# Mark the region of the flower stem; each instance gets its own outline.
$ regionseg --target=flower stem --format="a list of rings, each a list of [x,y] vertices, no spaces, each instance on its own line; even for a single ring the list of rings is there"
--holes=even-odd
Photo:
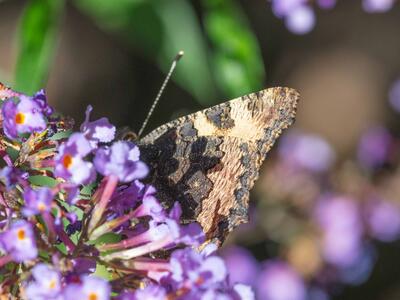
[[[118,183],[118,177],[114,175],[110,175],[104,179],[106,182],[98,203],[96,203],[94,208],[93,209],[91,219],[90,219],[88,228],[89,238],[91,238],[91,234],[96,227],[100,221],[105,211],[113,193]]]
[[[9,253],[9,255],[7,255],[0,257],[0,267],[4,267],[3,266],[11,261],[12,261],[12,257]]]
[[[132,211],[126,215],[117,218],[107,222],[94,229],[90,236],[93,240],[97,239],[97,238],[106,233],[109,232],[114,229],[121,225],[127,221],[133,218],[135,214],[135,211]]]

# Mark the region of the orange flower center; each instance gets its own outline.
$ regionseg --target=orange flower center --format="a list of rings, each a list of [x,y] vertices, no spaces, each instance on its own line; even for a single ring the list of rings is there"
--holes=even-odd
[[[97,300],[98,298],[97,294],[95,293],[90,293],[88,296],[88,300]]]
[[[21,229],[17,231],[17,236],[19,240],[24,240],[25,238],[25,231],[22,229]]]
[[[64,167],[68,169],[71,166],[73,159],[71,155],[68,154],[64,156],[63,159],[63,163]]]
[[[49,285],[50,290],[51,289],[54,289],[56,286],[56,281],[54,280],[52,280]]]
[[[38,207],[38,210],[42,212],[46,210],[46,205],[44,203],[40,202],[37,207]]]
[[[25,115],[22,113],[20,112],[16,114],[15,117],[15,122],[18,124],[23,124],[25,121]]]

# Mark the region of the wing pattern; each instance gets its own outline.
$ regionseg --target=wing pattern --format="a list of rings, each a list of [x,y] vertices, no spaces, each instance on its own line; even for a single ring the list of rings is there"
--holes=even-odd
[[[282,131],[293,123],[299,95],[295,90],[288,88],[272,88],[244,96],[172,121],[159,127],[140,140],[142,158],[151,168],[151,183],[158,189],[158,196],[166,207],[170,207],[175,200],[181,201],[184,223],[196,220],[201,224],[209,239],[215,238],[222,242],[227,233],[238,225],[247,221],[248,213],[249,192],[258,176],[259,169],[268,152]]]

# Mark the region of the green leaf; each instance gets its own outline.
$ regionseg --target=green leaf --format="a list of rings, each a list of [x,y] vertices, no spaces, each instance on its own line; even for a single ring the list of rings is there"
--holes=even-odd
[[[64,0],[31,0],[27,5],[20,24],[18,43],[19,51],[16,68],[16,89],[27,94],[32,94],[43,87],[47,78],[50,64],[53,56],[53,51],[55,47],[56,35],[59,21],[64,5]]]
[[[216,93],[208,56],[208,48],[202,33],[198,19],[190,3],[184,0],[155,1],[141,0],[75,0],[75,4],[83,11],[92,17],[101,28],[117,34],[136,48],[141,49],[143,54],[158,64],[163,71],[167,72],[172,61],[176,54],[182,49],[186,55],[180,61],[173,79],[196,98],[202,105],[209,105],[213,103]]]
[[[57,185],[57,181],[54,178],[46,176],[40,175],[29,176],[29,182],[34,185],[39,186],[53,187]]]
[[[116,243],[122,240],[121,235],[111,232],[109,232],[104,234],[95,240],[93,241],[94,240],[87,242],[90,244],[97,245],[113,243]]]
[[[60,244],[55,244],[55,246],[59,251],[65,255],[69,254],[68,253],[67,248],[64,243],[58,243]]]
[[[206,11],[204,19],[205,28],[213,48],[213,66],[216,83],[226,96],[233,97],[258,90],[263,88],[263,83],[265,75],[264,70],[264,66],[257,40],[252,31],[245,16],[242,12],[240,7],[231,0],[202,0]]]
[[[65,131],[59,132],[55,134],[49,138],[50,140],[55,141],[69,138],[73,131],[71,130],[67,130]]]
[[[107,267],[105,265],[98,263],[96,265],[96,269],[94,273],[94,275],[105,279],[107,280],[111,280],[112,276],[111,275],[108,271]]]
[[[19,156],[19,151],[14,148],[10,147],[9,146],[6,150],[7,153],[10,157],[12,161],[15,161]]]
[[[81,189],[80,193],[81,197],[89,199],[92,195],[92,193],[95,187],[96,187],[96,183],[90,183],[92,184],[86,185]]]

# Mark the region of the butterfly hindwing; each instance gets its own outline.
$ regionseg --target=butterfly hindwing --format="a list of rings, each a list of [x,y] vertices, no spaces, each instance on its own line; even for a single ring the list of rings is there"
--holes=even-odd
[[[18,96],[20,95],[16,92],[12,90],[0,82],[0,100],[5,100],[9,98]]]
[[[183,221],[188,222],[196,220],[201,224],[208,238],[216,238],[221,242],[227,233],[239,224],[247,221],[249,192],[258,176],[259,169],[266,155],[283,129],[287,128],[293,122],[299,95],[295,90],[287,88],[271,88],[235,99],[207,109],[177,119],[159,127],[140,140],[139,145],[142,149],[142,159],[151,167],[152,173],[150,177],[158,192],[158,196],[166,206],[171,206],[174,201],[179,201],[183,209]]]

